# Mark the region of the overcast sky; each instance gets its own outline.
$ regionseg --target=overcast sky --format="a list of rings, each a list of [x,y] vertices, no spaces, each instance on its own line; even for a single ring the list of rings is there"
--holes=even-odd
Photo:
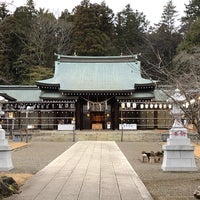
[[[146,16],[146,18],[150,21],[152,25],[160,21],[164,5],[169,1],[167,0],[105,0],[106,4],[110,8],[116,13],[124,9],[127,4],[130,4],[132,9],[134,10],[138,10],[139,12],[143,12]],[[59,16],[59,13],[65,9],[67,9],[71,12],[74,7],[80,4],[81,0],[34,0],[36,8],[43,8],[47,9],[52,12],[54,12],[55,15]],[[183,4],[188,4],[189,0],[173,0],[173,3],[176,7],[177,12],[178,10],[179,17],[183,16],[183,12],[185,9],[185,5]],[[0,0],[1,3],[1,1],[5,1],[9,3],[11,2],[17,7],[26,4],[27,0]],[[103,1],[101,0],[90,0],[91,3],[100,3]]]

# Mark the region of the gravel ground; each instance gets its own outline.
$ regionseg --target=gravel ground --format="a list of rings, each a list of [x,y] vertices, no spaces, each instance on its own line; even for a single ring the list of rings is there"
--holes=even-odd
[[[154,200],[187,200],[194,199],[193,194],[196,189],[200,184],[200,177],[199,170],[195,172],[163,172],[161,169],[161,163],[145,163],[141,162],[141,153],[143,150],[148,151],[160,151],[162,147],[160,142],[154,142],[150,141],[148,142],[119,142],[117,143],[120,148],[131,164],[151,194]],[[74,143],[70,142],[33,142],[28,146],[20,149],[13,152],[12,155],[13,163],[15,168],[9,172],[13,173],[29,173],[34,174],[45,166],[63,152],[70,147]],[[196,159],[197,168],[200,169],[200,161]]]
[[[161,151],[162,147],[161,143],[157,142],[125,142],[123,143],[117,143],[120,148],[127,158],[132,166],[147,188],[151,194],[154,200],[189,200],[195,199],[193,195],[194,192],[200,184],[200,176],[199,171],[193,172],[163,172],[161,168],[161,163],[145,163],[141,162],[141,151]],[[200,163],[199,159],[196,159],[196,164],[199,170],[200,169]]]
[[[43,168],[49,163],[62,153],[68,149],[74,143],[70,142],[31,142],[28,146],[18,149],[13,152],[12,153],[12,157],[14,168],[9,172],[14,173],[27,173],[34,174]]]

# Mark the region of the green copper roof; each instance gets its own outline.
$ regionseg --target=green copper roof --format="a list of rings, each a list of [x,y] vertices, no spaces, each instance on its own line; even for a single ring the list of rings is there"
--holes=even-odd
[[[60,85],[60,90],[65,91],[115,91],[134,90],[134,84],[147,84],[152,83],[152,81],[142,78],[140,72],[140,62],[136,60],[136,56],[128,56],[94,57],[68,56],[58,56],[58,61],[55,62],[55,70],[54,77],[46,80],[37,81],[38,85],[42,84],[43,85]]]
[[[36,85],[34,86],[26,85],[28,86],[11,85],[1,85],[0,88],[0,93],[5,93],[11,97],[16,99],[18,101],[40,101],[40,98],[39,98],[41,91]]]

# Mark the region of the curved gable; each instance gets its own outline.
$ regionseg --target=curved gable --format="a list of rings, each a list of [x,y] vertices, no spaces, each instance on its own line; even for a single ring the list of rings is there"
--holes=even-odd
[[[129,91],[135,89],[135,84],[149,84],[153,81],[145,79],[141,77],[140,68],[140,62],[136,60],[136,56],[122,56],[100,57],[92,57],[70,56],[64,56],[59,58],[58,56],[59,60],[55,62],[55,70],[54,77],[50,79],[40,81],[36,81],[38,85],[59,85],[60,91]]]

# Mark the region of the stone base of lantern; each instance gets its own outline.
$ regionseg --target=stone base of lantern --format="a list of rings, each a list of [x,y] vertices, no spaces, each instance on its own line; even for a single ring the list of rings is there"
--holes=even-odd
[[[8,171],[14,168],[13,166],[11,154],[12,149],[8,144],[8,142],[6,138],[5,137],[5,132],[0,126],[0,171]]]
[[[177,171],[181,172],[186,171],[197,171],[197,169],[194,156],[194,147],[195,146],[191,145],[190,140],[187,136],[187,129],[179,127],[173,127],[170,131],[170,136],[167,141],[167,144],[163,146],[164,155],[163,162],[161,167],[163,171]]]

